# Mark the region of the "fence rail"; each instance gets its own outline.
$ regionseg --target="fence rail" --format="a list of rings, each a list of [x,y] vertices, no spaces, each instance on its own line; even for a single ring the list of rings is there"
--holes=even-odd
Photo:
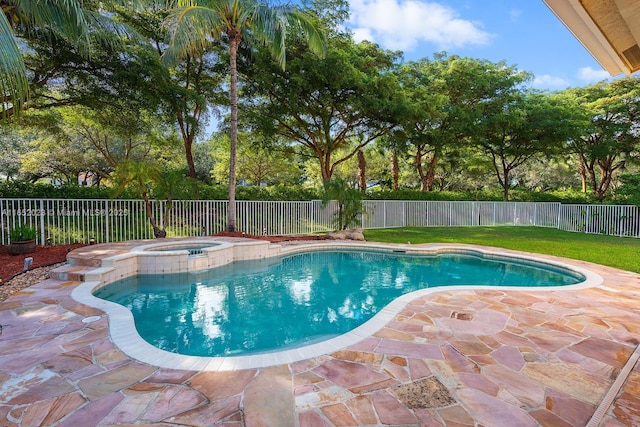
[[[413,226],[421,227],[438,226],[472,226],[527,225],[556,228],[568,231],[635,237],[640,237],[640,207],[624,205],[563,205],[559,203],[484,202],[476,201],[373,201],[363,201],[364,212],[360,221],[363,228],[383,228]],[[8,244],[12,227],[25,224],[37,228],[37,244],[64,244],[88,241],[93,238],[98,242],[109,242],[153,238],[153,231],[149,223],[146,209],[143,200],[5,199],[0,199],[0,244]],[[237,201],[237,230],[252,234],[293,235],[325,232],[333,229],[333,219],[338,206],[333,202],[325,206],[318,200],[308,201]],[[165,224],[163,214],[167,208],[166,202],[154,201],[151,206],[151,213],[159,224],[166,228],[168,236],[179,237],[209,235],[224,231],[226,224],[227,201],[213,201],[187,200],[173,202]]]

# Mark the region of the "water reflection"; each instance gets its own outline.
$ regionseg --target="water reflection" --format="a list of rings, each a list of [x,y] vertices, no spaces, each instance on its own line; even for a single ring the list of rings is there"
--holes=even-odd
[[[204,272],[166,275],[146,275],[115,282],[96,292],[96,296],[121,304],[132,311],[138,331],[144,339],[162,349],[183,354],[210,356],[249,354],[303,345],[347,332],[369,319],[399,295],[427,287],[455,285],[471,285],[550,286],[576,283],[584,279],[565,272],[512,262],[496,262],[468,255],[416,256],[389,253],[344,251],[336,252],[320,251],[267,260],[242,261]]]

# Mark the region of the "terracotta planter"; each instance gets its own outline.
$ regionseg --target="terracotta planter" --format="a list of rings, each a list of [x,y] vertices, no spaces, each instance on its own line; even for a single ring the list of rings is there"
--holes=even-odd
[[[33,253],[36,249],[36,245],[35,240],[28,240],[26,241],[15,241],[10,243],[8,247],[8,253],[11,255],[19,255]]]

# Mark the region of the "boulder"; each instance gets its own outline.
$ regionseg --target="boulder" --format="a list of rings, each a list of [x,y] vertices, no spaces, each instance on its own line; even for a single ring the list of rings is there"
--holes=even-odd
[[[363,234],[362,229],[350,229],[346,230],[341,230],[333,232],[328,234],[329,238],[333,240],[346,240],[365,241]]]

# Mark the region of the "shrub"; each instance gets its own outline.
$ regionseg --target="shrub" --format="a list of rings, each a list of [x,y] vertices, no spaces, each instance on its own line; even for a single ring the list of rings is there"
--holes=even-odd
[[[363,195],[360,191],[349,186],[345,180],[339,178],[336,178],[325,184],[325,191],[322,198],[322,206],[325,208],[330,201],[335,201],[338,205],[338,209],[334,217],[334,223],[338,230],[343,230],[349,228],[360,226],[360,218],[363,212],[363,206],[362,201]]]
[[[17,225],[10,229],[9,236],[11,242],[34,240],[36,238],[37,232],[36,228],[25,224],[21,225]]]
[[[51,184],[37,183],[33,183],[26,181],[6,181],[0,181],[0,198],[39,198],[80,199],[108,199],[110,195],[109,189],[105,187],[85,187],[77,185],[66,185],[56,186]]]
[[[502,190],[485,189],[487,190],[465,192],[451,191],[444,191],[422,192],[418,190],[402,190],[398,191],[382,190],[369,193],[368,198],[376,200],[414,200],[437,201],[494,201],[498,202],[503,201]],[[595,199],[592,195],[574,190],[557,190],[545,192],[532,191],[519,189],[512,189],[510,192],[510,201],[519,202],[558,202],[568,204],[585,204],[602,203]]]
[[[300,186],[277,185],[266,187],[244,186],[236,187],[236,200],[259,200],[290,201],[316,200],[321,197],[316,190],[307,188]],[[201,200],[228,200],[228,187],[221,185],[209,185],[201,184],[198,186],[197,197]]]
[[[397,191],[385,190],[378,190],[367,194],[368,198],[376,200],[413,200],[436,201],[502,201],[502,193],[497,190],[485,190],[469,192],[455,191],[442,191],[422,192],[418,190],[401,190]]]
[[[640,205],[640,174],[624,174],[620,176],[620,180],[622,184],[617,192],[619,199],[622,203],[627,203],[631,204]]]

